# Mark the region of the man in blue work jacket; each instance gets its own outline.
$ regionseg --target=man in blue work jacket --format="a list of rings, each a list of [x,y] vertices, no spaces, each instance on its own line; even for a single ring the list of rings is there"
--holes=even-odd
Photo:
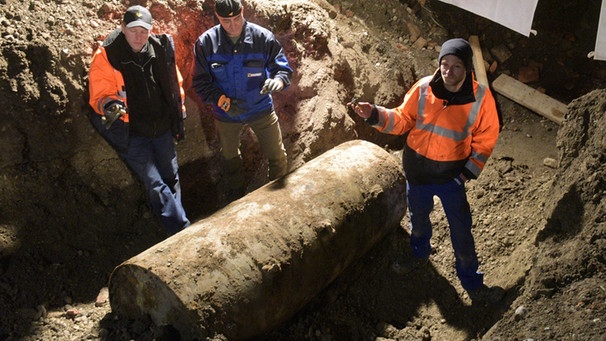
[[[228,201],[234,200],[244,195],[246,186],[243,175],[243,165],[239,148],[241,131],[246,124],[253,130],[268,161],[270,181],[280,178],[287,172],[287,157],[277,116],[275,112],[271,93],[283,90],[289,85],[292,72],[281,45],[272,32],[258,25],[246,21],[243,16],[243,9],[240,0],[216,0],[215,11],[219,24],[209,29],[198,38],[194,46],[194,62],[192,80],[192,87],[201,100],[212,105],[219,140],[221,144],[222,161]]]

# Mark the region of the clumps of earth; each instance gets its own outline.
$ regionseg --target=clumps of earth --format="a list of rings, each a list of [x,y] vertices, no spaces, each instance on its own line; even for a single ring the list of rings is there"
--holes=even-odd
[[[569,106],[561,126],[496,93],[503,124],[497,147],[480,178],[469,183],[468,194],[474,217],[474,236],[487,283],[508,289],[504,300],[495,306],[473,306],[456,279],[447,223],[438,200],[433,214],[435,251],[426,270],[402,273],[409,263],[408,217],[361,259],[353,264],[290,320],[254,339],[261,340],[596,340],[606,335],[606,255],[606,166],[606,98],[604,62],[588,59],[597,31],[599,2],[540,0],[535,16],[536,36],[523,37],[499,25],[436,0],[326,1],[244,0],[246,19],[271,28],[282,42],[294,72],[292,87],[275,97],[291,171],[343,142],[355,139],[371,141],[397,156],[403,144],[402,138],[380,135],[344,106],[352,97],[388,106],[397,106],[413,81],[436,70],[439,47],[448,37],[479,37],[490,80],[507,73]],[[212,1],[110,1],[90,0],[32,1],[2,0],[0,4],[0,151],[0,339],[15,340],[163,340],[179,339],[175,330],[144,320],[125,320],[110,310],[106,288],[112,269],[167,237],[146,204],[142,187],[109,146],[91,127],[85,100],[89,60],[99,41],[118,25],[126,6],[140,4],[149,7],[154,17],[156,31],[173,33],[186,88],[190,85],[193,41],[214,23]],[[184,202],[191,220],[205,219],[224,206],[217,142],[210,112],[188,88],[186,138],[178,147]],[[250,130],[242,135],[242,149],[250,193],[267,182],[263,157]]]

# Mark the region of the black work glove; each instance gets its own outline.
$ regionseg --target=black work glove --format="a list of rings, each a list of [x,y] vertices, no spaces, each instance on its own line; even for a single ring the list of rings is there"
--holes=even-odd
[[[127,112],[124,103],[116,100],[117,101],[112,101],[108,103],[104,106],[104,115],[102,118],[102,123],[105,128],[109,129],[114,122]]]
[[[232,117],[236,117],[246,112],[247,110],[244,106],[245,103],[243,101],[235,99],[232,99],[228,110],[226,111],[228,115]]]

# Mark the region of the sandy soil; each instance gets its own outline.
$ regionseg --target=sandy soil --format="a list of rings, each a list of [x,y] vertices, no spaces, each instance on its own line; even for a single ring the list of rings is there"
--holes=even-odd
[[[364,257],[350,267],[294,317],[256,340],[599,340],[606,334],[605,223],[605,89],[606,67],[584,56],[593,48],[599,1],[541,1],[534,22],[540,34],[533,38],[522,37],[501,26],[435,1],[402,0],[293,2],[291,8],[276,0],[266,3],[250,1],[249,18],[276,29],[297,70],[291,91],[276,100],[280,111],[331,109],[332,121],[310,121],[328,127],[319,134],[313,124],[281,116],[292,169],[342,141],[358,137],[372,141],[396,154],[403,141],[379,135],[351,114],[341,103],[354,96],[388,106],[396,104],[414,79],[433,71],[440,43],[451,36],[479,35],[488,64],[494,61],[490,51],[496,47],[512,52],[508,60],[498,63],[490,81],[503,72],[516,77],[530,66],[539,77],[528,84],[571,106],[562,127],[495,93],[504,122],[497,146],[480,179],[470,182],[468,194],[474,216],[474,234],[486,282],[507,289],[505,300],[493,306],[473,306],[455,276],[448,227],[438,201],[433,215],[435,250],[428,268],[409,272],[408,218]],[[175,330],[155,327],[149,320],[129,321],[114,315],[103,291],[113,267],[164,239],[163,232],[151,215],[140,186],[88,125],[81,100],[85,91],[87,64],[96,42],[117,25],[125,4],[121,1],[104,2],[96,0],[28,1],[4,0],[0,2],[0,102],[3,107],[0,144],[0,340],[178,340]],[[185,205],[193,218],[200,219],[215,212],[222,204],[211,199],[220,195],[216,147],[208,117],[202,114],[190,118],[188,140],[180,146]],[[187,71],[190,44],[203,29],[185,30],[183,22],[207,27],[213,20],[195,13],[209,8],[209,2],[153,2],[161,28],[181,35],[177,45],[184,55],[180,64]],[[245,160],[251,177],[250,191],[263,184],[263,166],[254,147]],[[283,28],[287,17],[294,29]],[[427,41],[420,45],[416,32]],[[292,98],[300,105],[293,109]]]

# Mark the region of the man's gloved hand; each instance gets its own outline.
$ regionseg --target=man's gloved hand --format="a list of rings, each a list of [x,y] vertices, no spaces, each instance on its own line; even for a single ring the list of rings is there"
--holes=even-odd
[[[271,93],[282,90],[284,86],[283,82],[279,79],[274,79],[270,78],[265,81],[263,86],[260,92],[260,94],[264,94]]]
[[[460,185],[463,185],[468,180],[466,176],[462,173],[453,179]]]
[[[220,108],[226,112],[228,112],[230,109],[231,103],[231,99],[225,95],[223,93],[219,99],[217,104]]]
[[[245,103],[242,101],[237,99],[233,99],[232,101],[231,99],[231,104],[229,109],[226,113],[232,117],[236,117],[246,112],[247,110],[244,106]]]
[[[124,103],[120,101],[115,100],[108,103],[104,106],[104,115],[102,118],[102,123],[106,129],[109,129],[114,122],[126,113],[126,109]]]

